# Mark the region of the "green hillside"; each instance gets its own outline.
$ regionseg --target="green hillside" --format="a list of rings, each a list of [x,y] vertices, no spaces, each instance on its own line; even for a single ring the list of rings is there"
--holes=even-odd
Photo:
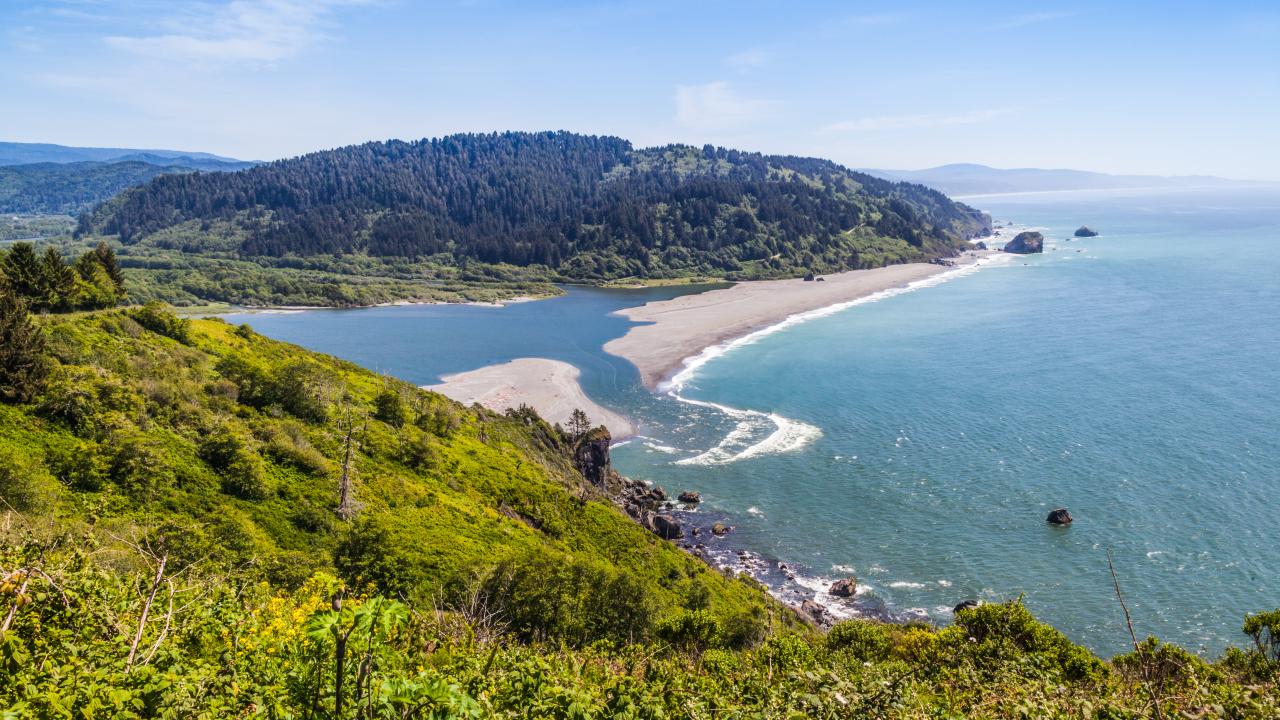
[[[463,134],[412,142],[376,142],[308,154],[235,173],[166,175],[126,192],[81,217],[79,235],[112,236],[142,252],[167,250],[289,267],[305,258],[370,257],[397,267],[421,263],[489,274],[494,267],[518,268],[541,279],[596,282],[628,278],[670,278],[697,275],[735,279],[792,276],[811,270],[824,272],[951,256],[991,224],[984,214],[923,186],[885,181],[824,160],[679,145],[640,149],[619,138],[556,133]]]
[[[1152,639],[1130,654],[1104,662],[1034,618],[1016,601],[963,610],[948,629],[851,621],[823,634],[774,601],[751,579],[727,577],[631,522],[606,496],[615,479],[595,486],[574,463],[585,443],[608,442],[599,429],[575,439],[526,411],[495,415],[217,320],[182,320],[158,306],[28,318],[9,292],[0,295],[0,718],[729,718],[996,717],[1000,718],[1275,717],[1280,713],[1280,611],[1247,618],[1242,645],[1214,663]]]

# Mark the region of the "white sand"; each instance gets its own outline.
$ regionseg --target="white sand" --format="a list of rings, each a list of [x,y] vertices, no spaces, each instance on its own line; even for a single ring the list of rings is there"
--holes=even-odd
[[[651,323],[631,328],[626,335],[605,344],[605,351],[631,361],[639,370],[644,384],[652,390],[680,369],[685,359],[695,356],[704,349],[778,323],[795,314],[849,301],[901,286],[953,269],[947,266],[924,263],[913,263],[827,275],[822,282],[797,279],[743,282],[727,288],[655,302],[617,312],[633,321]],[[970,264],[986,253],[971,251],[954,260],[957,265]]]
[[[634,428],[626,418],[599,405],[586,396],[578,383],[579,369],[565,362],[540,358],[522,358],[505,363],[447,376],[442,384],[423,387],[468,405],[476,403],[498,412],[524,404],[532,406],[546,421],[566,426],[574,409],[583,409],[593,425],[605,424],[615,440],[634,435]]]

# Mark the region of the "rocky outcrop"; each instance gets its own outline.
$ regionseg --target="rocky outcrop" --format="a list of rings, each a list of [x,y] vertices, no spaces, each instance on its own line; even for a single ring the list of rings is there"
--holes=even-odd
[[[1074,522],[1072,517],[1066,508],[1056,508],[1050,512],[1046,518],[1047,523],[1058,525],[1066,525]]]
[[[834,624],[834,619],[823,605],[811,599],[806,599],[801,604],[798,609],[801,616],[806,619],[821,627],[828,627]]]
[[[850,577],[835,581],[830,587],[828,591],[833,596],[846,598],[855,596],[857,585],[857,578]]]
[[[980,601],[971,599],[967,599],[956,605],[953,609],[953,613],[958,613],[961,611],[976,608],[980,606]]]
[[[607,428],[600,426],[585,433],[575,444],[573,454],[574,465],[587,481],[597,487],[604,488],[611,475],[610,453],[611,435]]]
[[[701,502],[702,498],[700,493],[695,491],[684,491],[679,494],[678,498],[679,502],[686,504],[697,504]]]
[[[673,516],[666,514],[646,513],[644,525],[653,533],[666,540],[675,540],[683,537],[683,531],[679,523]]]
[[[1095,237],[1100,233],[1086,225],[1077,229],[1074,233],[1074,237]]]
[[[1020,254],[1031,254],[1043,252],[1043,243],[1044,239],[1041,233],[1033,231],[1025,231],[1020,233],[1007,243],[1003,248],[1005,252]]]
[[[989,249],[985,242],[980,241],[974,244],[974,249],[984,251]]]

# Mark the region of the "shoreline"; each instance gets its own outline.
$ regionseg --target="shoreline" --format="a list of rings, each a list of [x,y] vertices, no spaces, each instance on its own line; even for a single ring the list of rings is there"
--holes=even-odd
[[[605,425],[615,440],[627,439],[635,434],[635,428],[631,421],[622,415],[600,405],[588,397],[578,381],[580,370],[566,362],[544,358],[519,358],[508,362],[444,376],[441,383],[421,386],[425,390],[436,392],[466,405],[477,403],[498,413],[525,403],[534,408],[547,422],[567,427],[571,413],[577,408],[586,413],[592,425]]]
[[[835,312],[850,304],[864,302],[883,293],[893,293],[948,273],[976,267],[999,252],[992,250],[967,250],[948,264],[912,263],[842,272],[811,281],[792,279],[741,282],[729,287],[619,310],[613,313],[642,324],[631,327],[625,335],[605,343],[604,351],[630,361],[639,371],[643,385],[654,392],[729,348],[790,321],[802,321],[813,313]]]

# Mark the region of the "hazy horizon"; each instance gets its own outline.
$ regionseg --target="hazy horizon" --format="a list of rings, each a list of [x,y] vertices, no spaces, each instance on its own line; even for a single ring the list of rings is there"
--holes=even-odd
[[[854,168],[919,169],[960,162],[1003,168],[1068,168],[1115,174],[1210,175],[1245,180],[1280,180],[1280,41],[1280,12],[1266,3],[1235,0],[1207,9],[1190,4],[1073,2],[1055,5],[985,2],[958,9],[947,4],[706,2],[691,6],[666,0],[637,4],[463,0],[429,6],[389,0],[249,0],[193,2],[59,0],[9,3],[0,12],[0,87],[14,111],[0,118],[0,138],[77,146],[163,148],[267,160],[372,140],[423,138],[462,132],[559,129],[623,137],[643,146],[679,142],[828,158]]]

